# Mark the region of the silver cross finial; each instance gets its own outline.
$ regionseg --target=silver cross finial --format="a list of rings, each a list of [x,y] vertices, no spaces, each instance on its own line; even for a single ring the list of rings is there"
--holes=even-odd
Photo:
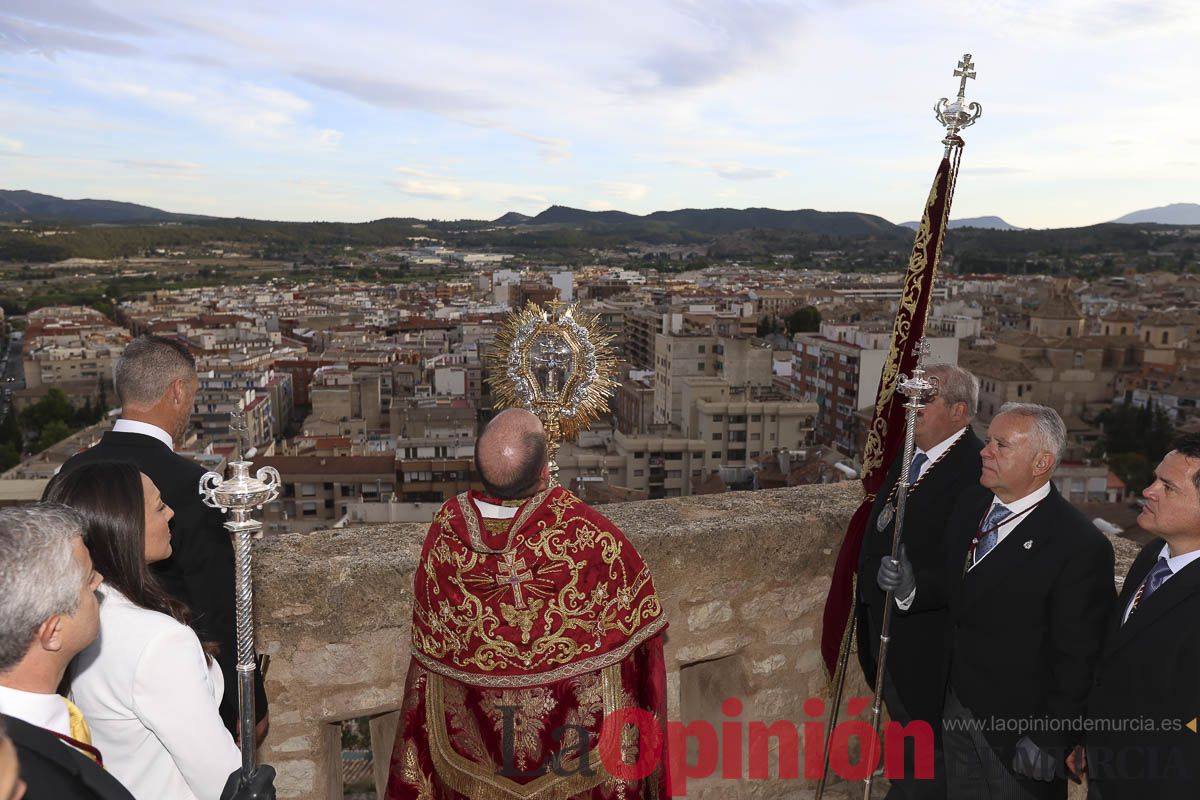
[[[965,97],[966,85],[966,80],[975,78],[974,65],[971,59],[972,55],[968,53],[958,62],[957,69],[954,70],[953,75],[961,78],[958,96],[960,99]]]
[[[953,75],[961,79],[956,99],[952,101],[944,97],[934,105],[935,116],[946,129],[946,136],[943,140],[948,157],[951,146],[962,143],[958,136],[959,131],[972,125],[979,117],[982,111],[981,106],[975,102],[968,103],[965,98],[967,80],[976,78],[975,66],[971,54],[967,53],[959,61]]]
[[[238,409],[230,413],[229,429],[235,440],[236,444],[235,460],[239,461],[243,458],[246,447],[245,443],[246,439],[247,425],[246,416],[244,410]]]

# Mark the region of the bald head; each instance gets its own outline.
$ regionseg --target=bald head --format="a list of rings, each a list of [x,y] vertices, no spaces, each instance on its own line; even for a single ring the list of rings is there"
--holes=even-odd
[[[545,487],[547,462],[545,433],[542,423],[535,414],[523,409],[507,409],[496,416],[487,426],[477,441],[475,454],[476,466],[487,494],[500,499],[521,499],[532,496]]]

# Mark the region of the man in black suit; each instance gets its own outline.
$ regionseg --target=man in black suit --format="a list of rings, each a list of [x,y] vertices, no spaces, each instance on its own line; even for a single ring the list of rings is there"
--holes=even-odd
[[[980,798],[1066,798],[1066,756],[1082,737],[1079,725],[1114,595],[1112,547],[1104,536],[1060,495],[1049,480],[1065,446],[1066,428],[1056,411],[1039,405],[1008,403],[992,421],[982,453],[981,492],[964,492],[947,522],[946,600],[949,608],[950,655],[945,669],[946,687],[943,733],[949,795],[957,800]],[[884,586],[913,580],[913,567],[902,559],[881,566],[879,580]],[[920,610],[925,590],[918,579],[912,609]]]
[[[21,779],[27,788],[22,800],[37,800],[41,798],[61,800],[133,800],[132,795],[107,771],[99,767],[90,759],[71,747],[66,746],[45,729],[29,724],[18,718],[0,714],[0,719],[10,735],[18,759]],[[0,798],[4,798],[3,788],[0,784]]]
[[[1138,519],[1139,526],[1158,537],[1145,546],[1130,569],[1110,619],[1089,700],[1086,767],[1089,778],[1089,797],[1103,800],[1200,798],[1200,735],[1194,730],[1200,709],[1200,488],[1200,434],[1182,437],[1156,468],[1154,482],[1144,490],[1145,505]]]
[[[16,749],[21,779],[26,785],[25,800],[132,800],[128,791],[103,768],[103,754],[92,745],[88,725],[77,707],[56,692],[70,663],[99,633],[99,603],[95,591],[103,578],[95,570],[84,542],[85,524],[81,516],[67,507],[51,504],[38,504],[28,507],[0,509],[0,715]],[[273,800],[274,768],[262,764],[247,784],[240,783],[240,770],[228,776],[222,800]],[[0,762],[0,780],[5,768]]]
[[[933,365],[926,370],[939,386],[936,394],[918,414],[914,433],[916,445],[902,536],[905,552],[930,593],[943,579],[945,557],[943,530],[955,498],[966,488],[977,485],[982,443],[968,426],[978,406],[978,381],[970,372],[953,365]],[[904,778],[892,780],[888,798],[945,798],[946,792],[940,749],[940,726],[944,691],[936,670],[930,670],[930,663],[938,663],[945,649],[946,609],[944,603],[929,603],[918,611],[902,615],[893,610],[883,695],[891,719],[904,725],[918,719],[928,723],[934,736],[934,779],[916,779],[916,755],[911,748],[906,752]],[[903,456],[900,452],[874,502],[861,549],[856,612],[859,662],[869,685],[874,689],[885,595],[875,579],[882,559],[890,557],[893,538],[896,488],[900,480]],[[902,605],[905,596],[895,598]]]
[[[172,557],[153,567],[164,588],[189,606],[194,618],[192,624],[201,640],[215,643],[225,685],[220,710],[225,725],[237,736],[238,700],[236,661],[236,631],[234,550],[221,513],[203,504],[199,491],[199,480],[205,471],[199,464],[173,452],[188,429],[198,383],[194,357],[180,342],[156,336],[142,336],[129,343],[115,366],[115,387],[122,404],[122,416],[97,445],[69,459],[62,469],[66,472],[81,464],[100,461],[124,461],[133,463],[156,484],[164,502],[174,510],[172,524]],[[255,674],[259,742],[265,734],[269,718],[261,675]]]

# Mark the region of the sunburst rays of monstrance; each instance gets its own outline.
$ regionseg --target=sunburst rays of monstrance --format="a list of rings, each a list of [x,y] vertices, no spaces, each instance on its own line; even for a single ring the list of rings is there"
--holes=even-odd
[[[527,409],[540,418],[546,431],[552,486],[558,483],[557,451],[561,442],[574,439],[579,432],[587,429],[608,410],[608,400],[617,384],[614,378],[617,362],[612,335],[604,331],[597,316],[580,312],[575,305],[552,301],[543,306],[531,303],[511,313],[501,326],[486,357],[495,408],[500,409],[518,407]]]

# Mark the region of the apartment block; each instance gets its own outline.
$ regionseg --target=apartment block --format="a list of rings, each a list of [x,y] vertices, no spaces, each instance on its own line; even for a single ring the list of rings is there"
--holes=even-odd
[[[304,532],[332,527],[347,514],[347,506],[353,501],[382,502],[389,500],[396,486],[396,463],[392,455],[382,456],[278,456],[254,460],[254,469],[269,466],[279,470],[283,483],[279,498],[264,507],[265,529],[269,532]]]

